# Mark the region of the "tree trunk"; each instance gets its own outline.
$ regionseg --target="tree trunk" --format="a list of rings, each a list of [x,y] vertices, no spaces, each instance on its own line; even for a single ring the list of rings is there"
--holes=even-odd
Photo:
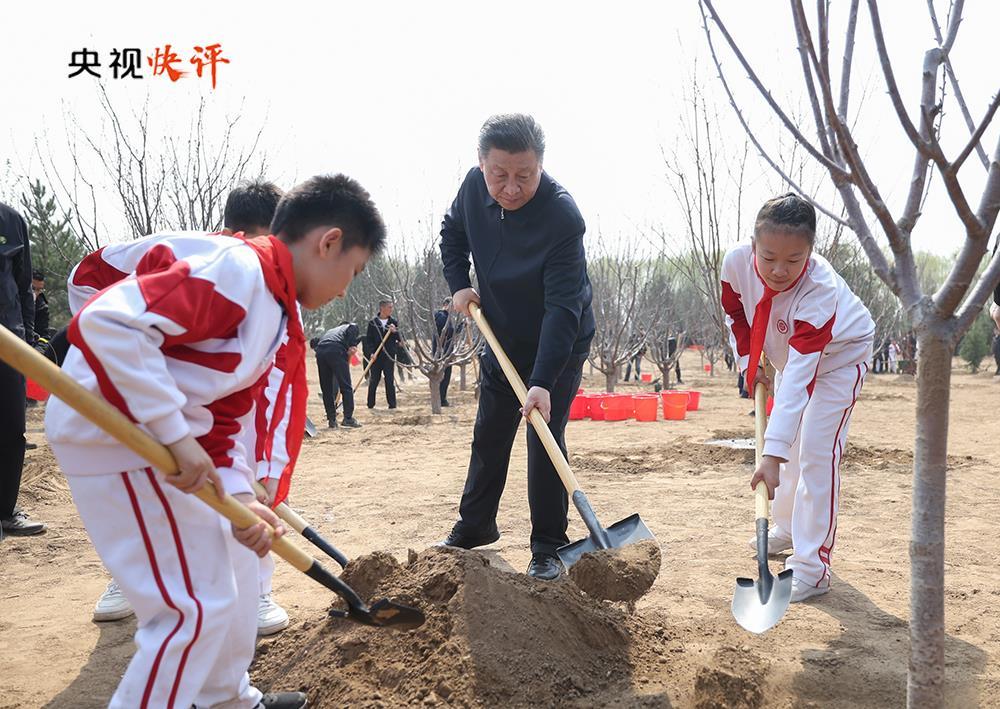
[[[427,375],[430,389],[430,393],[432,414],[442,414],[440,390],[440,385],[443,380],[443,371],[433,371]]]
[[[944,524],[951,365],[953,346],[949,339],[925,330],[918,333],[917,398],[910,554],[910,653],[906,704],[911,708],[939,707],[944,705],[945,643],[944,612]]]
[[[618,367],[613,365],[610,369],[605,372],[606,380],[606,392],[614,392],[616,383],[617,381]]]
[[[459,368],[459,391],[467,391],[467,375],[466,371],[467,367],[467,364],[462,364]]]
[[[658,365],[661,372],[662,380],[662,387],[665,391],[670,388],[670,376],[672,367],[669,363],[666,367]]]

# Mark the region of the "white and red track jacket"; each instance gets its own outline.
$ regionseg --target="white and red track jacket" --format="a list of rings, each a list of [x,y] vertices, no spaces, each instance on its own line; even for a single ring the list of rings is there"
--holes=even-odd
[[[871,360],[875,326],[868,310],[843,279],[822,256],[813,253],[799,280],[773,297],[764,337],[763,352],[781,375],[772,415],[767,426],[763,454],[787,460],[817,376],[844,366],[851,366]],[[766,324],[753,322],[755,311],[765,292],[765,285],[757,271],[752,245],[741,244],[731,248],[724,258],[721,275],[722,303],[730,333],[730,343],[742,372],[748,369],[752,329]]]
[[[228,493],[249,492],[254,468],[254,451],[246,449],[241,430],[254,425],[252,409],[286,331],[286,314],[265,282],[257,254],[240,238],[199,233],[159,234],[94,253],[76,268],[70,278],[70,302],[78,307],[88,288],[97,293],[84,304],[71,325],[71,337],[82,343],[69,351],[63,369],[86,388],[116,405],[163,444],[173,443],[192,433],[213,459]],[[66,475],[108,474],[144,467],[148,464],[57,399],[46,410],[46,427],[49,440]],[[134,262],[132,273],[123,270]]]
[[[104,247],[87,256],[72,270],[68,279],[68,298],[71,311],[74,315],[95,294],[124,278],[134,271],[147,251],[161,240],[169,238],[174,246],[203,238],[206,232],[178,232],[156,234],[132,241]],[[275,366],[268,370],[265,386],[261,386],[255,396],[253,426],[248,426],[243,443],[247,452],[255,455],[256,480],[279,478],[289,458],[286,436],[291,406],[291,390],[286,393],[286,400],[281,411],[281,420],[277,423],[270,451],[266,446],[266,433],[277,409],[276,400],[285,369],[284,360],[287,344],[287,333],[276,355]],[[208,236],[222,236],[219,232]]]

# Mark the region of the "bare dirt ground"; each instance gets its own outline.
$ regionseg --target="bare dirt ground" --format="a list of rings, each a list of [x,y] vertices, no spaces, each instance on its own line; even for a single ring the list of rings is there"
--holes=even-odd
[[[607,609],[632,631],[641,626],[644,642],[625,647],[627,672],[598,694],[576,698],[572,705],[658,706],[877,707],[902,706],[905,701],[910,493],[915,392],[912,380],[901,376],[870,376],[854,415],[844,473],[832,593],[806,604],[793,606],[779,625],[763,636],[752,636],[735,625],[729,610],[736,576],[755,576],[756,566],[746,542],[753,532],[752,496],[748,486],[752,453],[703,446],[713,437],[752,436],[751,402],[738,399],[728,374],[710,379],[699,370],[698,355],[685,354],[686,383],[703,392],[702,409],[680,422],[571,422],[567,433],[573,465],[605,525],[638,511],[662,544],[663,564],[658,580],[630,617],[621,605]],[[0,546],[0,707],[98,707],[106,704],[132,652],[133,621],[94,625],[90,611],[107,580],[73,507],[66,486],[43,439],[40,409],[30,412],[29,439],[40,446],[28,454],[22,505],[50,527],[43,537],[5,540]],[[410,549],[421,551],[443,537],[454,520],[465,476],[475,410],[474,393],[455,390],[444,416],[430,416],[425,381],[404,382],[398,411],[360,409],[361,430],[325,431],[305,444],[293,488],[292,505],[351,557],[383,549],[405,563]],[[1000,400],[1000,378],[966,373],[956,365],[952,395],[946,574],[948,704],[955,707],[1000,706],[1000,577],[996,531],[1000,510],[997,476],[1000,454],[995,418]],[[529,560],[523,428],[515,450],[498,521],[503,538],[486,553],[493,566],[521,572]],[[321,623],[331,598],[310,580],[279,561],[274,593],[293,618],[288,640]],[[313,421],[325,423],[318,394],[309,401]],[[586,531],[571,510],[570,538],[580,538]],[[281,637],[260,642],[265,656],[281,649]],[[533,623],[524,624],[523,646],[533,647]],[[596,373],[583,386],[599,391],[604,378]],[[533,681],[556,684],[561,678],[543,673]],[[448,703],[435,693],[413,701]],[[265,685],[271,679],[259,666],[255,674]]]

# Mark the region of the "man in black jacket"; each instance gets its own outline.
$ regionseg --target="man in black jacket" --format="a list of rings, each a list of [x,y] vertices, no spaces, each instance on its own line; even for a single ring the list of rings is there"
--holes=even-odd
[[[452,352],[456,328],[451,321],[452,297],[446,297],[443,302],[442,308],[434,312],[436,336],[432,342],[432,354],[437,355],[440,351],[443,357],[449,356]],[[447,365],[444,369],[443,379],[440,384],[440,394],[441,406],[445,407],[450,406],[447,395],[453,368]]]
[[[511,449],[521,418],[538,408],[565,454],[564,432],[572,399],[576,393],[595,328],[583,241],[585,223],[571,195],[543,171],[544,134],[532,117],[516,114],[490,117],[481,129],[479,141],[480,165],[469,172],[443,222],[441,245],[444,273],[453,294],[453,308],[468,316],[470,303],[480,303],[502,346],[529,387],[526,404],[521,407],[493,352],[487,349],[482,358],[480,397],[467,479],[460,506],[460,517],[444,544],[471,549],[498,540],[496,514],[506,479]],[[530,576],[547,580],[556,578],[564,571],[555,550],[566,542],[568,497],[534,429],[528,428],[528,493],[532,524]],[[470,253],[478,279],[479,291],[473,290],[470,278]]]
[[[391,301],[380,301],[378,314],[368,324],[366,335],[366,351],[374,355],[383,339],[388,334],[383,347],[369,370],[369,381],[367,405],[370,410],[375,407],[376,395],[380,379],[385,376],[385,391],[389,410],[397,407],[394,370],[399,340],[398,323],[392,316],[394,306]]]
[[[318,338],[314,347],[316,357],[323,400],[330,428],[337,428],[336,400],[339,389],[343,404],[343,427],[360,428],[361,424],[354,419],[354,395],[349,366],[350,358],[355,352],[361,339],[357,325],[345,321]]]
[[[23,511],[16,507],[25,453],[25,381],[22,374],[0,361],[0,535],[24,536],[38,534],[46,529],[40,522],[31,521]],[[30,344],[34,344],[34,300],[31,287],[32,269],[27,225],[21,215],[6,205],[0,202],[0,324]]]

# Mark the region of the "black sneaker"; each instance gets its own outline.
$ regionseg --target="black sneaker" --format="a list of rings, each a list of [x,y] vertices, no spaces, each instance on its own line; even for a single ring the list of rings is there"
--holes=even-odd
[[[532,553],[532,557],[527,570],[527,574],[532,577],[540,580],[549,581],[557,579],[563,574],[564,567],[560,559],[556,556],[542,552]]]
[[[277,692],[264,694],[260,702],[257,706],[257,709],[305,709],[308,705],[307,694],[300,692]]]
[[[29,442],[25,444],[25,450],[34,450],[38,448],[37,444]]]
[[[352,418],[345,418],[341,423],[342,426],[346,428],[361,428],[362,426],[355,418],[351,417]]]
[[[466,549],[471,549],[487,545],[495,542],[499,540],[501,535],[495,527],[491,533],[481,537],[473,537],[461,534],[453,529],[443,541],[439,542],[438,546],[445,546]]]
[[[0,520],[0,528],[4,535],[17,536],[31,536],[41,534],[46,530],[46,526],[42,523],[29,520],[27,514],[19,509],[16,508],[11,518]]]
[[[441,402],[441,406],[444,407],[449,407],[451,406],[449,402],[446,400],[445,400]]]
[[[336,420],[330,420],[328,424],[328,428],[331,429],[336,429],[338,428],[338,424]]]

